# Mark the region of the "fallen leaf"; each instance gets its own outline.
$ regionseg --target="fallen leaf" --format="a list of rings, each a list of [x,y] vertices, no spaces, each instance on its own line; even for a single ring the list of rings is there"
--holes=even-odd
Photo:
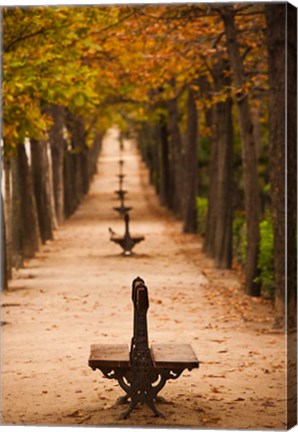
[[[222,392],[215,387],[211,386],[211,391],[214,393],[220,393]]]
[[[66,416],[69,417],[82,417],[83,415],[83,413],[81,411],[77,410],[72,413]]]
[[[211,375],[206,375],[206,377],[213,378],[226,378],[226,376],[222,374],[223,375],[219,375],[209,374]]]
[[[265,402],[261,403],[262,406],[269,407],[274,407],[276,406],[274,402],[272,401],[263,401]]]

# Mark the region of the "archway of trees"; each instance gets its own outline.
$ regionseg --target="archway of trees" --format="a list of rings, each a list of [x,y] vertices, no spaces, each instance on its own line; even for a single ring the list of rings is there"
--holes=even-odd
[[[295,139],[296,129],[296,18],[294,8],[288,4],[208,4],[199,4],[113,6],[105,7],[47,7],[3,8],[3,72],[3,179],[2,196],[4,288],[12,276],[12,268],[20,268],[26,259],[34,256],[41,244],[53,238],[55,229],[76,209],[83,195],[87,193],[100,152],[102,136],[109,126],[117,124],[124,135],[134,134],[161,202],[182,219],[184,232],[199,232],[203,237],[204,250],[218,268],[229,268],[234,265],[242,266],[245,277],[245,293],[252,296],[266,295],[276,299],[276,325],[280,327],[285,323],[286,291],[291,325],[295,326],[296,206],[296,155]],[[285,64],[289,75],[285,82]],[[288,141],[287,152],[285,138],[286,129]],[[288,274],[286,278],[286,257]]]

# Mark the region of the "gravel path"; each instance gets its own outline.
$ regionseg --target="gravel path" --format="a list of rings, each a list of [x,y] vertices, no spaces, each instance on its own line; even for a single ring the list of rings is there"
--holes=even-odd
[[[119,147],[116,130],[111,129],[105,137],[96,175],[89,193],[75,213],[55,234],[55,240],[47,243],[34,259],[30,260],[24,269],[17,272],[9,290],[2,294],[2,377],[2,424],[60,425],[109,425],[192,426],[198,428],[221,428],[284,429],[286,409],[285,366],[285,336],[272,330],[272,306],[269,301],[247,297],[242,294],[240,280],[237,271],[214,270],[212,262],[201,253],[201,241],[197,236],[181,234],[181,223],[160,206],[152,188],[148,186],[146,170],[132,141],[126,140],[123,154],[127,205],[133,206],[131,213],[131,233],[144,235],[146,239],[135,247],[135,256],[122,257],[120,247],[109,241],[109,226],[120,235],[124,230],[123,220],[112,208],[119,203],[114,191],[118,189]],[[116,383],[103,377],[99,371],[93,372],[88,366],[90,345],[94,343],[130,343],[132,328],[131,282],[137,276],[142,277],[148,286],[150,303],[148,322],[150,342],[172,342],[191,343],[201,363],[200,369],[184,372],[178,380],[169,381],[161,393],[168,403],[158,405],[167,418],[155,418],[146,406],[139,406],[127,420],[116,420],[123,408],[113,404],[123,392]]]

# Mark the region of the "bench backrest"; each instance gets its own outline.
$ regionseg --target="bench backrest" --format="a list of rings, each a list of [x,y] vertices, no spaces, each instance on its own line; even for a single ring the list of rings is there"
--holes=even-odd
[[[131,362],[134,363],[138,359],[140,360],[143,356],[151,358],[148,342],[147,314],[147,312],[149,307],[148,290],[144,283],[144,281],[139,277],[133,280],[132,287],[132,299],[134,306],[133,336],[131,342],[131,352],[130,350]]]

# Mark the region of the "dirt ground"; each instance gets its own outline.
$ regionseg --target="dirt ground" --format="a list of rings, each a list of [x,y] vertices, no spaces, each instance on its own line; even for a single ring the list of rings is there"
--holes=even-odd
[[[55,240],[47,243],[34,259],[30,260],[24,269],[17,272],[8,292],[2,293],[2,424],[119,426],[186,427],[221,429],[286,429],[285,335],[272,329],[272,305],[269,300],[251,298],[242,294],[241,279],[237,270],[225,271],[214,269],[212,261],[206,258],[201,250],[202,244],[198,236],[182,234],[181,223],[160,206],[153,190],[148,184],[147,172],[132,141],[124,141],[124,187],[128,191],[126,203],[134,207],[131,213],[131,234],[144,234],[145,240],[135,247],[135,256],[122,257],[120,247],[109,240],[109,226],[120,235],[124,230],[123,221],[113,207],[119,204],[114,190],[118,189],[119,147],[116,130],[112,129],[105,137],[96,175],[89,193],[73,216],[55,233]],[[148,322],[150,342],[178,342],[191,344],[200,361],[200,369],[184,372],[178,380],[169,381],[160,394],[167,402],[157,405],[167,418],[156,418],[146,406],[139,406],[127,420],[117,420],[118,416],[125,408],[115,405],[116,399],[124,394],[115,381],[104,378],[99,371],[92,371],[88,366],[90,345],[96,343],[130,343],[132,324],[131,282],[137,276],[143,277],[148,287],[150,304]]]

